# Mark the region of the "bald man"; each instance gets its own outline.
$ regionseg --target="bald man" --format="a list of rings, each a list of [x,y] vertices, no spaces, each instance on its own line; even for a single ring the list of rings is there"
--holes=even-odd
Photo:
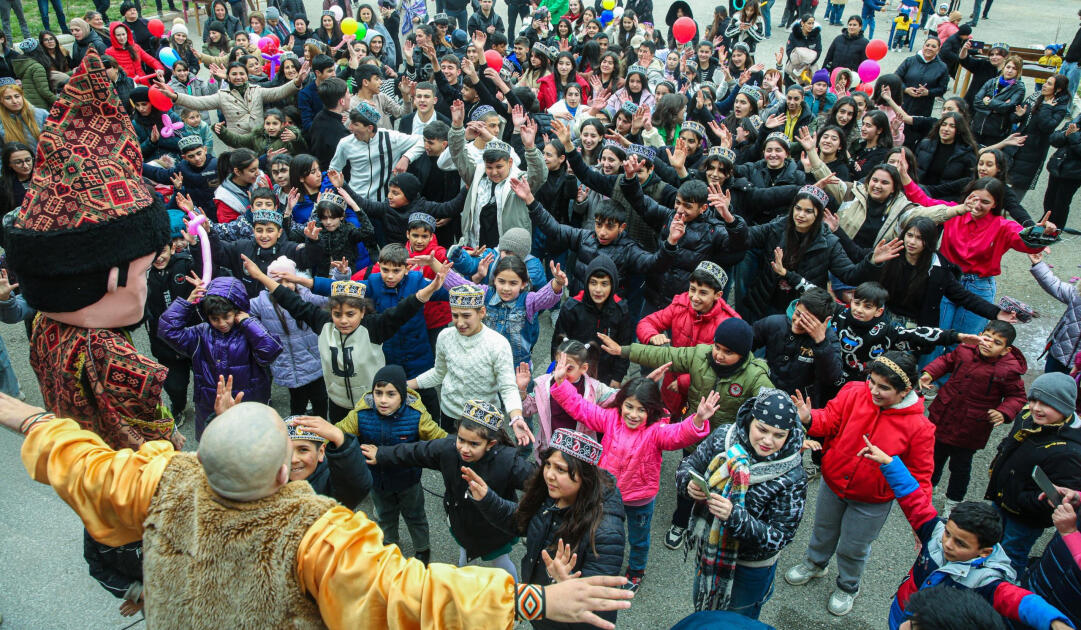
[[[93,538],[114,547],[142,539],[144,544],[144,596],[147,627],[158,629],[277,628],[512,628],[517,619],[546,619],[564,622],[588,622],[603,628],[614,628],[591,611],[629,609],[632,594],[620,588],[625,578],[598,576],[544,586],[517,584],[501,569],[431,564],[404,559],[396,546],[383,546],[381,530],[367,518],[314,493],[306,482],[289,482],[291,449],[285,424],[272,408],[258,403],[239,403],[221,414],[205,430],[197,454],[177,452],[168,441],[150,441],[137,450],[113,451],[94,433],[0,393],[0,424],[26,435],[21,454],[31,478],[50,485],[78,514]]]

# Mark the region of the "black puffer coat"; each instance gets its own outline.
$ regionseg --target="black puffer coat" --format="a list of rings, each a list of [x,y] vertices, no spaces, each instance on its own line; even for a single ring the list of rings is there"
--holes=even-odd
[[[668,305],[676,294],[686,291],[690,275],[702,260],[716,260],[724,254],[745,249],[747,223],[736,214],[732,223],[725,223],[715,211],[708,208],[694,220],[686,224],[686,232],[677,244],[674,260],[670,268],[663,274],[649,274],[646,279],[645,298],[659,310]],[[662,207],[652,199],[644,196],[637,177],[628,180],[625,176],[620,176],[620,185],[624,196],[649,225],[660,234],[661,239],[668,239],[670,223],[675,215],[675,209]]]
[[[1056,150],[1048,162],[1047,169],[1050,174],[1060,178],[1073,179],[1081,179],[1081,133],[1073,133],[1066,136],[1065,127],[1051,134],[1050,143]],[[1081,115],[1070,122],[1081,126]]]
[[[914,152],[916,159],[919,178],[922,184],[926,178],[931,183],[946,182],[964,178],[971,179],[977,160],[977,156],[970,145],[956,141],[952,145],[953,151],[945,167],[940,173],[928,174],[927,170],[930,166],[935,153],[941,143],[936,139],[925,138],[920,140]]]
[[[752,323],[768,315],[783,312],[787,305],[804,291],[814,286],[826,288],[831,271],[847,284],[856,285],[863,266],[872,264],[866,260],[857,265],[848,257],[837,237],[823,226],[820,232],[802,255],[795,268],[787,269],[786,278],[780,278],[770,267],[775,247],[785,248],[788,216],[781,216],[769,223],[750,228],[747,239],[748,248],[763,252],[764,258],[760,271],[748,286],[747,293],[737,308],[743,318]]]
[[[803,186],[807,181],[806,173],[799,168],[799,163],[788,157],[776,174],[771,174],[764,159],[751,163],[738,164],[734,170],[734,175],[748,180],[753,187],[760,188],[768,188],[773,186],[788,185]]]
[[[460,457],[456,448],[456,437],[452,435],[442,439],[380,447],[377,452],[378,462],[385,466],[418,466],[439,471],[443,478],[445,489],[443,503],[449,518],[451,532],[455,539],[466,551],[468,559],[488,555],[513,541],[511,534],[487,521],[481,514],[475,501],[467,497],[467,484],[462,478],[460,467],[465,465],[471,468],[487,483],[490,492],[516,501],[516,491],[521,490],[535,468],[532,458],[519,457],[515,448],[497,444],[476,462],[466,463]]]
[[[540,553],[544,550],[553,553],[558,541],[555,536],[568,512],[568,508],[556,508],[554,500],[548,498],[530,520],[526,532],[515,531],[517,504],[489,491],[477,506],[488,522],[517,535],[525,534],[526,551],[521,560],[519,580],[523,583],[546,585],[552,583]],[[605,470],[599,470],[607,487],[603,495],[603,514],[591,542],[588,538],[579,542],[575,550],[578,558],[573,570],[582,572],[582,577],[617,575],[622,565],[625,545],[624,528],[625,515],[621,496],[613,476]],[[544,620],[532,622],[533,629],[583,630],[594,627],[585,623],[569,624]],[[616,611],[597,614],[613,624],[616,620]]]
[[[599,308],[583,289],[563,303],[554,328],[551,344],[551,354],[554,358],[558,346],[567,339],[577,340],[583,343],[597,343],[597,332],[606,334],[621,345],[628,345],[634,342],[635,321],[630,317],[627,305],[614,291]],[[597,367],[597,381],[607,384],[613,381],[622,382],[629,366],[629,360],[620,356],[614,356],[601,352]],[[599,254],[587,265],[585,275],[586,279],[601,270],[608,274],[614,287],[619,287],[620,277],[615,264],[607,255]]]
[[[824,68],[831,71],[835,68],[845,68],[856,70],[863,61],[867,59],[866,52],[866,47],[869,42],[861,33],[855,37],[850,36],[846,30],[835,38],[827,51],[823,64]]]
[[[1021,119],[1013,118],[1019,125],[1018,132],[1027,137],[1022,147],[1011,147],[1007,150],[1012,160],[1009,172],[1011,187],[1022,191],[1032,189],[1042,168],[1050,146],[1050,139],[1055,130],[1066,117],[1069,101],[1067,97],[1059,97],[1052,103],[1042,102],[1039,107],[1034,109],[1034,104],[1044,99],[1038,92],[1029,98],[1025,115]]]

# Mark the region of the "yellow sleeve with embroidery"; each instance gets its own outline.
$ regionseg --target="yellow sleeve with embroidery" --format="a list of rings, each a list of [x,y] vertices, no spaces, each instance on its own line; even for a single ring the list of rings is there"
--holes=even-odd
[[[368,627],[373,628],[433,630],[511,629],[515,619],[515,584],[513,578],[503,570],[478,567],[457,568],[446,564],[432,564],[426,567],[418,560],[404,558],[397,547],[384,545],[379,527],[364,515],[339,506],[328,511],[308,529],[298,549],[297,577],[305,591],[317,600],[323,621],[332,630]]]
[[[24,466],[33,480],[51,485],[60,497],[79,515],[90,534],[101,543],[118,547],[142,539],[142,525],[163,472],[175,453],[172,444],[163,440],[147,442],[136,452],[129,449],[114,452],[95,433],[81,429],[74,420],[59,419],[34,426],[22,446],[21,455]]]

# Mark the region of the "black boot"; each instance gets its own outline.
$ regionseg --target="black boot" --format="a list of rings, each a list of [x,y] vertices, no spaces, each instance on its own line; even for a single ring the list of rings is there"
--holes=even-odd
[[[429,563],[430,557],[430,550],[425,550],[423,551],[417,551],[414,556],[414,557],[422,562],[426,567]]]

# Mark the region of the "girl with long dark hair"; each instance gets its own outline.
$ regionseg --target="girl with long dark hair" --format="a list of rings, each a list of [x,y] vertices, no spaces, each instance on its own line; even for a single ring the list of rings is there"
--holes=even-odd
[[[954,112],[944,112],[925,139],[921,139],[914,151],[920,182],[925,185],[932,185],[947,181],[969,178],[976,164],[978,147],[966,120],[961,114]]]
[[[34,152],[28,145],[18,142],[6,142],[0,151],[0,218],[22,205],[24,198],[33,175],[34,167]]]
[[[1016,132],[1025,137],[1024,145],[1008,147],[1005,152],[1012,158],[1009,182],[1014,189],[1019,191],[1022,198],[1026,192],[1034,187],[1050,146],[1050,139],[1055,130],[1066,117],[1070,99],[1068,93],[1068,80],[1065,75],[1057,74],[1048,78],[1037,92],[1033,94],[1013,112],[1013,120],[1018,125]]]
[[[218,223],[228,223],[248,216],[251,210],[250,192],[257,187],[271,187],[270,179],[259,168],[258,158],[254,152],[248,149],[241,148],[223,153],[218,159],[218,178],[221,183],[215,191],[214,198]]]
[[[575,71],[575,60],[572,53],[564,51],[557,55],[552,74],[540,78],[537,97],[541,108],[546,110],[564,97],[568,85],[573,84],[580,85],[582,92],[582,102],[588,102],[590,93],[588,82]]]
[[[850,170],[854,177],[862,177],[866,174],[865,170],[881,163],[886,153],[893,145],[893,138],[890,133],[888,116],[883,112],[878,110],[872,110],[865,113],[860,126],[860,141],[852,147]]]

